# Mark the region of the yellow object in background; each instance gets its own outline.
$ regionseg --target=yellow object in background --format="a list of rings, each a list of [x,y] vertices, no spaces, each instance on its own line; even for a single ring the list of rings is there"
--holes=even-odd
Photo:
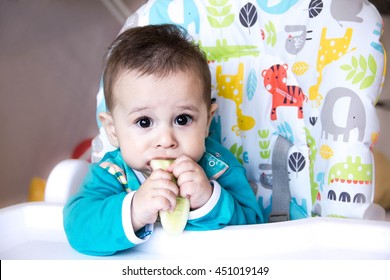
[[[44,195],[46,183],[46,180],[43,179],[38,177],[33,177],[33,179],[31,180],[29,188],[28,201],[32,202],[33,201],[43,201],[44,199]]]
[[[382,152],[378,151],[374,149],[373,151],[375,162],[375,191],[374,202],[380,205],[386,209],[386,210],[390,210],[390,182],[389,178],[390,164],[390,159]]]

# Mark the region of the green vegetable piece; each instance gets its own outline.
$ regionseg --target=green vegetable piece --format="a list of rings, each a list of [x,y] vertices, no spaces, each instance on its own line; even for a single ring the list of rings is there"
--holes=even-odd
[[[160,221],[164,230],[168,235],[173,236],[181,234],[186,226],[190,209],[190,202],[188,198],[178,197],[176,199],[176,206],[173,212],[165,211],[160,211],[159,213]],[[173,160],[157,159],[150,162],[150,163],[153,170],[161,169],[166,170],[173,162]],[[172,179],[175,183],[176,181],[172,175]]]

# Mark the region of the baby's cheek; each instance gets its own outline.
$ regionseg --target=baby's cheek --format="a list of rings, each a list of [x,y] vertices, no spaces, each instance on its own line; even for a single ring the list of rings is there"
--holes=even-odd
[[[204,143],[198,143],[193,149],[193,154],[189,156],[196,162],[199,162],[203,155],[205,151],[205,147]]]

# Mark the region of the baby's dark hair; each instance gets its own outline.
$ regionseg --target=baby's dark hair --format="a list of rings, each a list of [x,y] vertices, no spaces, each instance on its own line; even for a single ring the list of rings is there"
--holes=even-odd
[[[211,76],[206,57],[204,53],[188,34],[185,29],[179,26],[171,24],[164,24],[162,25],[150,25],[139,27],[130,28],[119,35],[112,44],[109,50],[103,75],[104,91],[106,105],[108,111],[113,110],[115,103],[113,93],[114,85],[120,75],[125,71],[132,71],[140,76],[147,75],[151,75],[161,78],[177,73],[185,72],[196,74],[203,85],[204,97],[208,106],[211,104]]]

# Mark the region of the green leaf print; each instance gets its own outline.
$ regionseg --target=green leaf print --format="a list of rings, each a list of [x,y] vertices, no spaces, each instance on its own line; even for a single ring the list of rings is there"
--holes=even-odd
[[[221,24],[221,27],[227,27],[233,23],[234,21],[234,14],[229,14],[231,15],[226,16],[223,20]]]
[[[352,66],[352,67],[356,69],[358,66],[358,59],[357,61],[356,57],[353,56],[351,60]]]
[[[264,130],[259,130],[258,133],[260,137],[261,138],[266,139],[264,138],[268,138],[269,133],[269,129],[262,129]]]
[[[359,63],[360,67],[362,70],[362,71],[366,72],[367,68],[367,62],[365,58],[361,55],[360,55],[359,59]]]
[[[376,75],[377,71],[377,65],[375,60],[373,56],[371,55],[369,55],[368,60],[368,65],[371,72],[374,76]]]
[[[237,143],[236,143],[232,145],[230,149],[230,152],[233,154],[235,154],[237,150]]]
[[[240,146],[237,151],[237,156],[240,157],[241,157],[241,156],[243,153],[243,146]]]
[[[353,69],[353,67],[352,66],[348,64],[343,64],[345,65],[340,66],[341,69],[345,71],[348,71]]]
[[[229,0],[210,0],[208,1],[211,5],[216,6],[223,6],[227,4]]]
[[[340,69],[347,72],[346,81],[351,81],[352,84],[360,84],[360,89],[365,89],[369,87],[374,83],[377,71],[377,65],[375,60],[373,56],[369,55],[367,59],[361,54],[358,59],[355,55],[351,59],[351,64],[345,64],[340,66]]]
[[[227,6],[222,8],[223,9],[218,9],[214,7],[209,6],[206,8],[209,15],[213,16],[214,17],[221,17],[225,16],[229,14],[232,6],[230,5]]]
[[[358,72],[360,73],[356,74],[352,81],[352,84],[354,84],[358,83],[362,81],[366,73],[364,72]]]
[[[270,141],[260,141],[259,143],[259,147],[263,150],[267,150],[268,149],[270,145]]]
[[[228,4],[228,0],[210,0],[208,1],[211,6],[207,6],[206,8],[208,15],[207,17],[209,22],[212,27],[216,28],[220,28],[227,27],[233,23],[234,21],[234,14],[229,12],[231,12],[232,5],[226,5]]]
[[[268,150],[266,151],[261,151],[260,153],[260,157],[264,159],[268,159],[270,156],[270,151]]]
[[[215,17],[221,16],[219,10],[213,7],[208,6],[210,7],[205,8],[207,9],[207,13],[212,16]]]
[[[243,155],[243,146],[239,146],[239,148],[237,143],[236,143],[232,145],[230,149],[229,149],[232,154],[235,155],[235,156],[240,163],[243,164],[244,161],[243,160],[242,153]]]
[[[273,22],[269,21],[268,24],[265,24],[265,28],[267,33],[267,37],[266,35],[267,40],[266,41],[268,45],[275,46],[277,38],[276,33],[275,24],[274,26]]]
[[[213,17],[209,16],[207,16],[208,19],[211,26],[215,28],[221,28],[221,25],[217,19]]]
[[[220,16],[225,16],[229,14],[231,10],[232,6],[233,5],[230,5],[223,7],[221,11],[220,12]]]
[[[364,79],[360,85],[360,88],[358,89],[362,89],[360,90],[367,88],[371,85],[372,85],[375,79],[375,76],[373,75],[369,76],[368,76],[365,78]]]
[[[270,130],[269,132],[268,128],[267,130],[259,130],[258,133],[259,137],[263,139],[264,139],[268,138]]]
[[[270,157],[270,151],[269,149],[270,145],[270,141],[267,139],[269,136],[270,131],[267,129],[263,130],[259,130],[258,133],[259,136],[262,140],[259,141],[259,146],[261,150],[260,152],[260,156],[262,159],[266,159]]]
[[[357,71],[355,70],[353,70],[349,72],[346,78],[347,81],[352,79],[355,75]]]

